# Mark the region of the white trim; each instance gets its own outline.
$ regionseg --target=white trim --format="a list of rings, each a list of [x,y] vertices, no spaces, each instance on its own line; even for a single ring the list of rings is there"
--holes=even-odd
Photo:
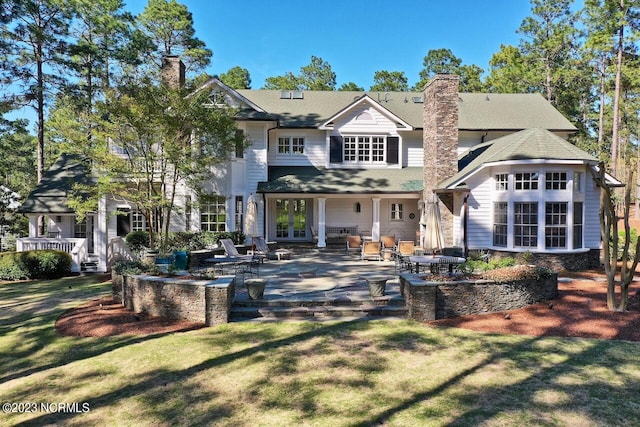
[[[340,117],[348,114],[348,112],[364,104],[369,105],[386,117],[395,124],[397,129],[404,130],[413,130],[414,128],[404,120],[391,112],[373,99],[367,94],[357,98],[354,102],[353,102],[330,117],[325,121],[319,125],[317,129],[322,130],[333,130],[334,126],[333,123]]]

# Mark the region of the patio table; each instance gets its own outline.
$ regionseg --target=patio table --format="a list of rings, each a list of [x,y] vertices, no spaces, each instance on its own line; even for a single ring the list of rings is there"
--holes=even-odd
[[[219,268],[220,275],[224,275],[224,269],[229,266],[233,267],[233,274],[244,273],[254,274],[251,268],[255,265],[256,269],[256,273],[259,277],[259,263],[252,258],[250,261],[245,258],[231,257],[214,257],[204,259],[204,262],[208,263],[213,264],[214,272],[215,274],[216,268]],[[249,265],[249,268],[239,271],[238,268],[244,265]]]
[[[409,256],[409,258],[411,265],[415,264],[415,270],[418,274],[420,265],[429,265],[431,271],[433,271],[433,266],[441,264],[446,262],[449,266],[449,273],[453,273],[453,266],[461,264],[466,261],[465,258],[459,257],[446,256],[438,255],[435,256],[431,255],[419,255],[415,256]],[[413,267],[411,271],[413,274]]]

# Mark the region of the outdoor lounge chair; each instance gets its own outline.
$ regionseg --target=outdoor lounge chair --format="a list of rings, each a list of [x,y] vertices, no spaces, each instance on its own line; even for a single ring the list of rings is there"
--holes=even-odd
[[[380,237],[380,240],[384,249],[390,249],[395,250],[396,248],[396,241],[395,236],[391,235],[385,235]]]
[[[381,260],[380,250],[381,250],[381,241],[365,241],[362,247],[361,259],[369,259],[374,258],[379,261]]]
[[[409,258],[410,256],[414,255],[414,242],[409,240],[401,241],[398,242],[395,254],[396,268],[397,271],[410,270],[411,268]]]
[[[258,270],[261,257],[252,255],[244,255],[240,254],[231,239],[220,239],[219,241],[223,246],[226,256],[233,259],[236,266],[236,274],[246,274],[254,274],[254,267],[255,269],[255,274],[259,274]]]
[[[361,253],[362,240],[360,236],[358,235],[348,235],[346,238],[346,252],[348,253],[352,251],[357,251],[357,253]]]
[[[261,257],[261,261],[265,258],[272,260],[290,259],[291,255],[291,251],[287,249],[280,249],[272,250],[262,236],[253,237],[253,245],[255,246],[254,255]]]

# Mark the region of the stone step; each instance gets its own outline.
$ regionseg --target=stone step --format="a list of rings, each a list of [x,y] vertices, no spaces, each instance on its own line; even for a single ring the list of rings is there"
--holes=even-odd
[[[358,308],[364,306],[386,306],[405,307],[405,301],[403,297],[398,294],[379,297],[351,297],[340,297],[332,299],[320,298],[311,299],[307,298],[266,299],[254,300],[249,299],[246,295],[237,295],[233,303],[233,307],[264,308],[274,308],[281,307],[285,308],[306,307],[343,307],[347,308],[352,307]]]
[[[404,318],[407,314],[407,309],[403,306],[386,306],[371,305],[349,306],[317,306],[273,307],[275,306],[251,307],[240,307],[234,306],[231,311],[231,319],[235,320],[258,319],[262,318],[271,319],[324,319],[341,318],[345,317],[349,318],[382,317],[393,317]]]

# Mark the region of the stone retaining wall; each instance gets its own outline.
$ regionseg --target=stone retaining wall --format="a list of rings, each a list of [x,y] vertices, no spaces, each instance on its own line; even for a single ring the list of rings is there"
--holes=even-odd
[[[600,259],[601,255],[599,249],[592,249],[585,252],[573,253],[560,253],[556,254],[550,253],[528,253],[531,258],[527,260],[527,263],[534,264],[541,267],[545,267],[554,271],[560,271],[564,270],[571,271],[581,271],[589,269],[599,268],[602,264]],[[517,259],[522,253],[503,251],[491,251],[492,258],[499,259],[507,257],[512,257]]]
[[[235,293],[235,276],[221,276],[214,280],[194,280],[141,275],[127,276],[121,276],[113,275],[113,299],[122,303],[125,307],[137,313],[144,312],[153,316],[160,316],[173,320],[182,320],[186,321],[204,323],[208,326],[229,322],[231,307]]]
[[[558,297],[557,274],[553,273],[549,278],[541,280],[526,279],[507,283],[499,283],[484,280],[472,281],[440,282],[429,282],[422,279],[417,274],[400,274],[400,285],[406,301],[408,312],[408,317],[420,321],[425,321],[471,314],[478,314],[515,309]]]

